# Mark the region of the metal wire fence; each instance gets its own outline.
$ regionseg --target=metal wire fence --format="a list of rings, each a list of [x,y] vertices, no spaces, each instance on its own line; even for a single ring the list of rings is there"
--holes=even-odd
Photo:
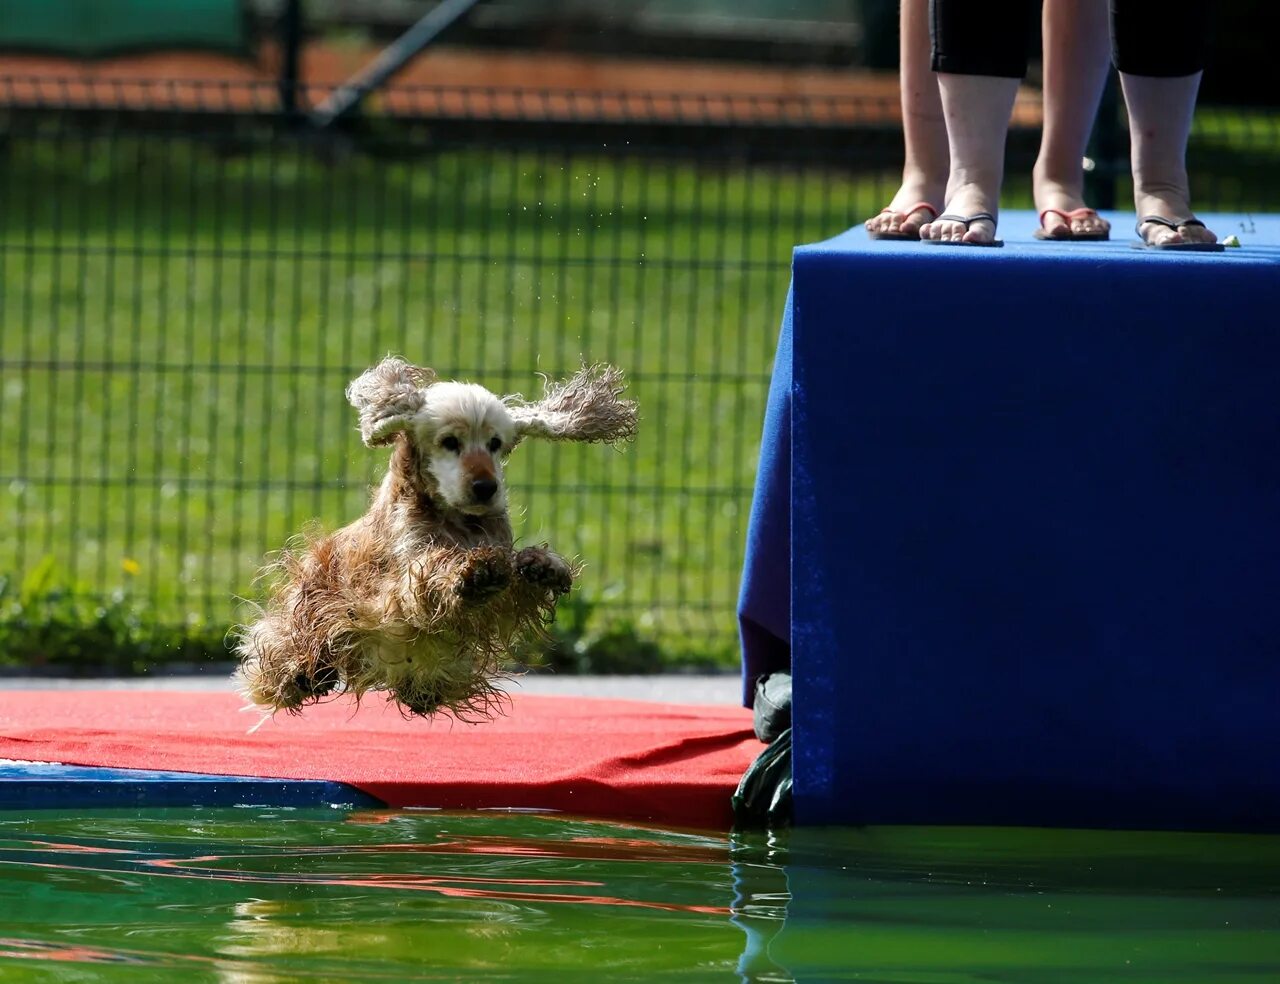
[[[580,447],[522,447],[509,472],[520,535],[581,556],[588,566],[569,616],[582,631],[652,640],[668,655],[727,660],[734,653],[734,601],[773,349],[793,244],[829,237],[878,209],[895,189],[901,154],[895,107],[882,102],[452,89],[408,90],[383,97],[347,128],[323,134],[279,113],[272,85],[0,80],[0,498],[0,649],[6,619],[33,619],[32,597],[44,593],[189,633],[220,632],[235,620],[265,556],[310,522],[333,528],[359,515],[386,456],[360,447],[345,382],[389,351],[502,392],[530,392],[585,360],[608,360],[626,369],[643,414],[639,439],[622,453]],[[1203,209],[1265,210],[1279,205],[1280,120],[1273,116],[1204,112],[1192,156]],[[1024,125],[1010,139],[1011,175],[1028,173],[1037,131]],[[1026,200],[1026,185],[1011,177],[1011,205]],[[306,92],[301,104],[314,106],[327,92]]]

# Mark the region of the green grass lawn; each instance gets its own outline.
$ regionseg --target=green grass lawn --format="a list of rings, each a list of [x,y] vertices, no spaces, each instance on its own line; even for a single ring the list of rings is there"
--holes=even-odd
[[[60,583],[100,595],[125,588],[160,621],[194,626],[230,624],[264,557],[310,521],[332,528],[357,516],[387,454],[362,448],[343,390],[348,379],[390,351],[505,392],[538,393],[540,371],[557,377],[586,360],[610,360],[628,371],[643,417],[638,439],[627,448],[525,446],[508,469],[521,536],[579,555],[587,564],[580,591],[594,631],[625,624],[675,658],[732,658],[737,580],[771,362],[793,243],[834,235],[881,200],[880,180],[558,154],[443,153],[405,164],[363,158],[325,165],[291,145],[229,158],[188,140],[72,141],[14,139],[0,169],[3,398],[0,427],[5,518],[0,571],[19,575],[54,557]]]
[[[0,149],[0,496],[0,573],[15,584],[41,565],[46,584],[122,604],[156,623],[219,630],[233,621],[264,557],[309,522],[333,528],[359,515],[387,454],[362,448],[342,390],[349,379],[390,351],[503,392],[537,393],[540,372],[559,377],[585,360],[610,360],[628,371],[643,416],[638,439],[627,448],[525,446],[512,459],[509,476],[520,535],[580,556],[587,563],[572,621],[589,634],[618,628],[658,643],[669,661],[735,659],[734,604],[771,361],[793,244],[831,237],[880,207],[896,185],[896,167],[872,173],[680,163],[582,152],[439,151],[400,161],[355,156],[322,162],[305,146],[279,138],[229,154],[207,141],[167,137],[91,139],[52,136],[12,137]],[[1006,207],[1029,205],[1025,181],[1012,177]]]

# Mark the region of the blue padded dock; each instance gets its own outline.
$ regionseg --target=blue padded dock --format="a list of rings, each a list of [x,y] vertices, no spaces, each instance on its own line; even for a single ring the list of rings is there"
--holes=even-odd
[[[791,663],[794,676],[795,802],[798,823],[983,824],[1280,831],[1280,218],[1204,215],[1218,235],[1238,234],[1244,247],[1213,254],[1132,250],[1133,217],[1112,216],[1114,241],[1095,245],[1032,241],[1033,214],[1002,215],[1003,250],[870,242],[861,229],[796,251],[766,425],[740,606],[746,678]]]
[[[164,771],[87,767],[47,763],[0,760],[0,810],[205,806],[218,807],[250,805],[284,807],[343,805],[369,807],[382,805],[379,800],[346,784],[326,781],[288,780]]]

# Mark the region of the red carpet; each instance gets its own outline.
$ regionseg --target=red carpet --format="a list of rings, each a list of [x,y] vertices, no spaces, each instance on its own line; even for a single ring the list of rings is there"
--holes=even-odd
[[[491,807],[544,808],[597,817],[642,820],[676,826],[729,827],[729,796],[762,745],[753,737],[750,712],[742,708],[663,704],[578,698],[514,695],[507,715],[485,724],[467,725],[449,721],[404,720],[395,709],[372,699],[357,711],[346,701],[313,707],[300,717],[281,715],[249,734],[257,716],[239,711],[243,701],[233,694],[111,691],[0,691],[0,758],[80,765],[345,782],[393,805],[467,809]]]

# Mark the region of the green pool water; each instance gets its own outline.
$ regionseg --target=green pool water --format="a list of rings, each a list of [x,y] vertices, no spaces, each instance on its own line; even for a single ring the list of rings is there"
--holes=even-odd
[[[805,831],[774,837],[739,837],[528,814],[246,809],[0,814],[0,980],[239,982],[445,980],[576,981],[681,981],[1054,982],[1274,982],[1280,979],[1280,837],[923,828]]]

